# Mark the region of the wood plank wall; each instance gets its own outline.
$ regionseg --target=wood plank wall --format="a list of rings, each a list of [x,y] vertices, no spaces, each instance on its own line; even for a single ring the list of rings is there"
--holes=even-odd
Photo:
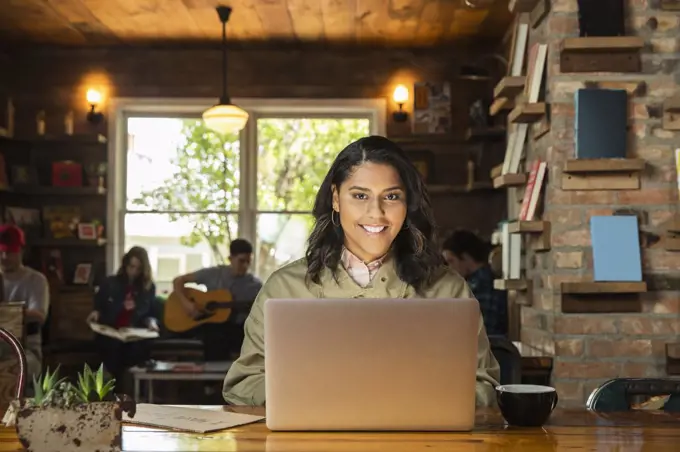
[[[260,47],[250,49],[235,48],[229,52],[229,90],[232,97],[272,98],[388,98],[389,114],[395,106],[390,98],[396,83],[412,84],[416,80],[448,80],[452,82],[454,132],[450,141],[432,141],[409,145],[413,149],[427,149],[437,152],[436,177],[443,183],[464,185],[469,147],[461,144],[468,124],[468,104],[486,87],[478,82],[460,81],[455,78],[460,64],[472,60],[486,48],[468,49],[467,53],[450,47],[412,50],[339,48],[304,46],[270,48]],[[85,93],[92,85],[104,90],[105,98],[120,97],[218,97],[221,85],[221,54],[218,46],[187,48],[122,47],[99,49],[73,48],[26,48],[12,52],[13,91],[17,110],[17,134],[31,133],[35,123],[35,112],[41,109],[66,111],[72,108],[76,114],[76,134],[87,129]],[[484,234],[490,234],[499,219],[505,216],[504,191],[473,194],[439,195],[434,200],[438,220],[444,228],[464,227],[477,229]],[[488,175],[488,168],[502,159],[502,149],[484,158],[484,168],[479,168],[479,175]],[[403,126],[393,123],[388,113],[387,135],[403,134]]]

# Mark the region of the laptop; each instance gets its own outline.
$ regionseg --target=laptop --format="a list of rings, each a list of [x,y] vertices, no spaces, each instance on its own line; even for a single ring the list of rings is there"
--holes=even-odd
[[[264,304],[266,410],[266,426],[273,431],[469,431],[474,427],[478,336],[480,309],[476,299],[269,299]]]
[[[621,36],[625,35],[625,4],[624,0],[578,0],[578,16],[580,33],[580,37],[593,36],[605,37],[610,36]]]

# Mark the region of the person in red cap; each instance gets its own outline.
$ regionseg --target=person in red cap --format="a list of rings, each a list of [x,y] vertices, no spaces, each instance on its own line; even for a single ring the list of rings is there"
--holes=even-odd
[[[29,376],[29,382],[31,377],[40,373],[42,369],[42,342],[41,331],[46,319],[49,306],[49,287],[46,277],[41,273],[22,264],[23,249],[26,245],[23,231],[18,227],[12,224],[0,225],[0,266],[4,282],[4,301],[26,302],[26,334],[25,347]]]

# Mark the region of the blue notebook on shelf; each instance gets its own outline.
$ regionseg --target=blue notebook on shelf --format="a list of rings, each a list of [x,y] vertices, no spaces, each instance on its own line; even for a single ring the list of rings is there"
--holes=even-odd
[[[575,153],[577,159],[620,158],[625,158],[627,153],[628,93],[624,90],[613,90],[588,88],[578,90],[575,94]]]
[[[594,281],[642,281],[641,253],[640,248],[638,220],[637,216],[593,216],[590,221],[591,239],[593,253],[594,275]]]

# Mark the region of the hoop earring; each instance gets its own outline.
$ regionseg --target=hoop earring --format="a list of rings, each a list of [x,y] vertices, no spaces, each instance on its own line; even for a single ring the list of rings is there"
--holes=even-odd
[[[339,217],[337,222],[337,224],[335,220],[334,222],[336,211],[334,210],[332,210],[331,215],[331,222],[335,227],[339,227],[340,226]]]

